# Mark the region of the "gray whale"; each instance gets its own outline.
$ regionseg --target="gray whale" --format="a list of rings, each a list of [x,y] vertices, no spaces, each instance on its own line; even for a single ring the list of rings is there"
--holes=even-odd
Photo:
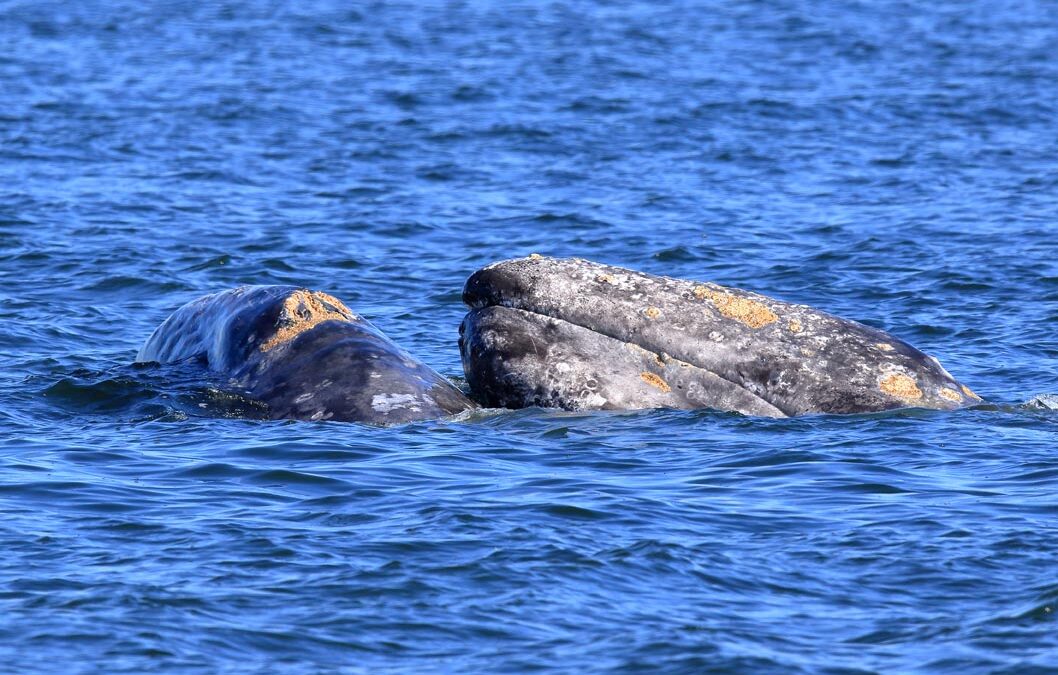
[[[906,407],[953,409],[980,402],[981,398],[951,376],[936,360],[886,332],[815,309],[716,284],[662,277],[579,259],[533,257],[497,262],[476,272],[467,280],[462,298],[471,308],[460,326],[459,348],[471,396],[484,406],[516,408],[539,406],[577,410],[658,408],[706,408],[758,416],[784,417],[810,413],[863,413]],[[137,356],[137,361],[177,362],[195,358],[226,380],[226,386],[264,404],[272,418],[323,419],[390,424],[445,417],[479,406],[439,374],[407,354],[372,325],[331,295],[292,286],[249,286],[202,297],[180,308],[155,330]]]
[[[437,418],[478,407],[457,388],[440,375],[406,353],[371,324],[330,295],[292,286],[248,286],[202,297],[179,308],[152,333],[135,360],[167,363],[199,358],[212,371],[225,378],[228,387],[265,404],[270,418],[355,421],[379,424],[390,424]]]
[[[471,309],[460,326],[460,351],[471,394],[484,405],[515,408],[539,406],[579,410],[665,407],[686,409],[705,408],[776,417],[815,413],[861,413],[908,407],[955,409],[982,400],[952,376],[936,360],[886,332],[803,305],[792,304],[747,291],[706,283],[662,277],[579,259],[557,259],[535,256],[491,264],[470,276],[462,297]]]

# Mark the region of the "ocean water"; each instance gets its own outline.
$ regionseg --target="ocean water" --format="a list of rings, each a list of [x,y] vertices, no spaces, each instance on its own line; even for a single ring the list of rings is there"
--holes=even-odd
[[[358,672],[1055,672],[1058,668],[1058,412],[1020,405],[1058,388],[1058,13],[1050,2],[687,1],[453,2],[77,2],[0,0],[0,604],[0,671],[81,673]],[[935,356],[990,403],[952,413],[919,410],[775,420],[712,412],[569,413],[543,410],[495,411],[386,429],[356,424],[260,421],[259,407],[183,368],[131,364],[140,345],[170,311],[198,295],[242,284],[297,283],[335,294],[432,367],[460,383],[457,331],[462,281],[485,263],[535,252],[595,260],[750,289],[882,327]]]

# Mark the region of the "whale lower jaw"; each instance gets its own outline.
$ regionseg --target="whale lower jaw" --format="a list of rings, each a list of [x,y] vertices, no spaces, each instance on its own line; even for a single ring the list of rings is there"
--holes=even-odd
[[[517,408],[529,406],[557,407],[572,410],[617,410],[643,408],[713,409],[767,417],[787,417],[785,413],[761,395],[706,368],[674,358],[633,341],[621,340],[565,319],[538,312],[496,304],[480,307],[469,311],[461,327],[460,348],[468,383],[478,400],[490,406]]]

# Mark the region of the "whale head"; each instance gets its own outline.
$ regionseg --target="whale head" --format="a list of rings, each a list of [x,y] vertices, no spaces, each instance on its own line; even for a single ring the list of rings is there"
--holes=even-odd
[[[504,407],[544,406],[570,409],[705,408],[776,417],[810,413],[856,413],[912,406],[951,409],[980,400],[942,369],[938,361],[883,331],[811,308],[716,284],[657,276],[583,260],[534,256],[495,263],[475,272],[466,283],[462,299],[471,308],[460,326],[460,352],[471,393],[485,405]]]

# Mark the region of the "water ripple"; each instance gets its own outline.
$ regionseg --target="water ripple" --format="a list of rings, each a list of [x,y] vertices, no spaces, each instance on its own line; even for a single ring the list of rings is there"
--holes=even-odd
[[[1046,403],[1058,380],[1055,209],[1053,16],[1043,3],[905,6],[897,4],[695,3],[374,3],[353,9],[338,3],[9,3],[1,13],[0,210],[0,436],[1,655],[13,671],[141,672],[147,670],[693,672],[1053,671],[1058,646],[1053,628],[1057,414]],[[344,299],[413,353],[462,385],[456,341],[462,283],[471,271],[494,260],[534,253],[588,257],[658,273],[744,287],[882,327],[926,350],[991,402],[953,413],[913,410],[768,421],[709,411],[564,412],[487,410],[385,430],[356,424],[265,421],[263,409],[189,364],[130,366],[141,343],[174,308],[198,295],[246,283],[289,283],[321,288]]]

